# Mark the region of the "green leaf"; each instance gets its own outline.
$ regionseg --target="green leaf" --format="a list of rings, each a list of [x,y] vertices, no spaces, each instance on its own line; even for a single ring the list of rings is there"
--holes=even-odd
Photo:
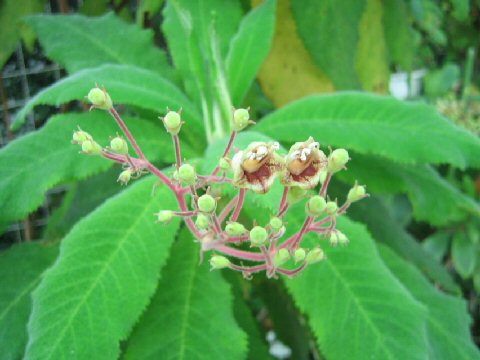
[[[29,341],[25,357],[29,359],[115,359],[119,357],[119,341],[125,339],[154,292],[160,273],[160,269],[165,262],[178,226],[178,220],[163,228],[154,222],[153,213],[161,208],[175,208],[174,195],[165,187],[157,190],[153,197],[151,191],[156,179],[151,177],[137,183],[128,190],[111,199],[76,225],[62,242],[59,260],[46,274],[40,285],[33,294],[33,309],[28,326]]]
[[[44,201],[44,193],[49,189],[63,182],[82,179],[105,170],[112,166],[113,162],[99,157],[90,156],[79,154],[80,147],[70,143],[73,131],[79,126],[85,131],[89,132],[101,146],[109,145],[109,136],[114,136],[119,129],[114,120],[107,113],[100,111],[95,111],[89,113],[60,115],[54,116],[45,126],[38,131],[29,134],[11,143],[0,151],[0,202],[5,206],[0,216],[0,223],[9,222],[20,219],[33,210]],[[146,154],[152,161],[160,159],[170,162],[174,162],[174,155],[170,137],[166,133],[161,124],[154,124],[142,119],[125,117],[125,122]],[[116,178],[112,178],[111,187],[119,187]],[[189,155],[193,153],[184,146],[184,154]],[[118,168],[118,174],[122,169]]]
[[[168,63],[165,52],[155,47],[153,40],[153,30],[143,30],[137,26],[128,24],[121,20],[112,12],[101,17],[95,18],[78,15],[43,15],[31,16],[27,20],[37,34],[47,56],[64,66],[69,73],[106,64],[122,64],[133,65],[159,73],[171,80],[175,78],[173,70]]]
[[[201,117],[196,108],[182,92],[174,85],[156,73],[129,65],[104,65],[94,69],[86,69],[68,77],[41,91],[31,98],[18,114],[11,128],[16,130],[24,123],[26,115],[37,105],[45,104],[58,106],[64,103],[74,100],[83,100],[95,83],[105,85],[114,102],[124,104],[136,106],[145,109],[163,113],[167,106],[176,110],[183,107],[182,119],[187,123],[183,126],[181,134],[187,138],[191,145],[200,148],[204,143],[204,137]]]
[[[53,262],[58,252],[58,246],[46,245],[37,242],[14,245],[10,249],[0,252],[0,271],[2,279],[2,285],[0,288],[0,347],[2,350],[0,353],[0,359],[4,360],[11,359],[20,359],[23,354],[23,350],[27,342],[27,330],[26,326],[31,307],[31,292],[40,282],[44,270],[48,268]]]
[[[267,0],[262,4],[255,8],[248,14],[244,17],[236,34],[231,40],[229,50],[226,59],[226,69],[228,82],[233,104],[240,106],[246,94],[257,74],[261,64],[269,52],[271,46],[275,24],[275,18],[276,0]]]
[[[439,115],[433,107],[419,103],[405,103],[390,97],[384,97],[363,93],[347,92],[323,96],[312,96],[299,100],[265,117],[254,129],[277,139],[285,141],[297,141],[311,136],[325,144],[350,149],[365,154],[375,154],[405,163],[447,163],[463,168],[470,166],[480,167],[480,139],[467,131],[455,126],[447,119]]]
[[[136,326],[130,337],[124,359],[243,359],[247,351],[246,335],[235,322],[232,308],[233,300],[229,286],[219,272],[209,272],[207,260],[199,266],[199,245],[192,240],[191,235],[185,234],[174,244],[169,262],[163,271],[156,295],[153,298],[149,307]]]
[[[343,359],[347,353],[349,358],[360,359],[425,359],[427,354],[426,335],[425,331],[426,309],[408,293],[404,287],[399,283],[382,262],[372,240],[363,226],[354,223],[342,217],[339,221],[338,227],[350,240],[349,247],[325,247],[327,260],[307,268],[303,274],[291,280],[284,280],[299,309],[308,317],[308,322],[316,336],[319,348],[327,359]],[[289,226],[299,227],[301,222],[289,216]]]
[[[470,278],[473,274],[475,268],[477,257],[476,250],[476,246],[468,238],[464,231],[459,230],[455,233],[453,237],[452,248],[452,258],[455,268],[458,272],[463,278]]]
[[[296,22],[298,31],[315,62],[333,82],[337,89],[348,89],[361,88],[355,69],[355,58],[359,35],[358,30],[361,18],[366,6],[366,0],[346,0],[340,5],[334,0],[317,1],[313,0],[306,0],[302,1],[292,1],[292,9]]]
[[[471,320],[467,312],[467,306],[463,299],[444,294],[434,287],[413,267],[402,260],[386,247],[380,247],[380,253],[385,263],[399,280],[417,300],[428,307],[427,324],[427,336],[429,344],[429,354],[425,358],[442,360],[443,359],[476,359],[480,358],[480,353],[471,338],[469,326],[470,327]]]
[[[464,220],[471,216],[480,217],[480,206],[471,198],[464,194],[457,188],[443,178],[430,165],[417,165],[399,164],[374,156],[352,154],[352,159],[349,163],[347,171],[339,173],[339,177],[349,183],[358,180],[361,184],[366,184],[369,191],[375,193],[406,193],[412,203],[414,216],[417,220],[426,221],[434,225],[445,225]]]
[[[429,253],[439,262],[441,262],[448,250],[449,245],[451,236],[448,232],[444,231],[438,231],[424,239],[421,245],[425,250]]]

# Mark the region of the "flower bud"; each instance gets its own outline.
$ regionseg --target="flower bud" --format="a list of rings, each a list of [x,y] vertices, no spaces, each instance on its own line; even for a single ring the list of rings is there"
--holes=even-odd
[[[265,228],[258,226],[256,226],[251,229],[250,234],[250,240],[253,246],[254,245],[259,246],[264,245],[268,237],[267,230],[266,232]]]
[[[348,201],[352,203],[360,200],[368,196],[366,193],[366,190],[364,186],[359,185],[355,183],[354,187],[350,189],[350,190],[347,197]]]
[[[211,213],[215,210],[216,206],[216,201],[212,196],[208,194],[204,194],[198,198],[198,202],[197,202],[199,210],[202,212],[207,213]]]
[[[162,210],[157,213],[157,221],[160,222],[167,222],[171,221],[174,215],[173,211],[169,210]]]
[[[250,117],[248,109],[244,109],[240,108],[235,110],[233,116],[233,129],[236,131],[240,131],[247,127],[248,126]]]
[[[231,222],[227,224],[225,228],[226,233],[230,236],[240,236],[246,233],[248,231],[247,230],[243,224],[236,222]]]
[[[102,151],[102,149],[100,145],[96,142],[93,140],[84,140],[82,144],[82,153],[90,155],[100,155]]]
[[[338,206],[336,202],[332,201],[328,201],[326,204],[325,210],[327,214],[331,216],[336,215],[338,208]]]
[[[325,259],[325,255],[322,249],[318,247],[315,247],[315,248],[308,252],[308,253],[305,258],[305,262],[309,265],[320,261],[324,259]]]
[[[308,200],[306,204],[306,211],[309,217],[310,216],[315,217],[321,215],[325,210],[327,206],[327,204],[325,200],[322,196],[316,195],[315,195]]]
[[[189,164],[182,164],[178,170],[178,180],[179,180],[189,185],[194,185],[196,181],[196,175],[195,170],[193,166]]]
[[[198,215],[195,222],[195,226],[200,230],[204,230],[208,229],[210,223],[208,218],[206,215],[202,214],[198,214]]]
[[[88,140],[92,140],[92,139],[91,135],[86,132],[85,132],[81,130],[77,130],[79,131],[74,131],[72,139],[72,143],[81,145],[84,141]]]
[[[295,263],[296,263],[300,262],[304,260],[306,256],[306,252],[305,249],[301,248],[297,248],[294,253],[294,257]]]
[[[125,185],[130,181],[132,173],[132,171],[131,169],[127,169],[120,173],[120,174],[117,180],[119,182],[123,185]]]
[[[223,157],[221,158],[220,158],[219,162],[218,166],[219,164],[220,169],[224,170],[222,171],[227,171],[231,169],[231,165],[229,160],[227,158]]]
[[[181,118],[179,113],[174,111],[169,111],[163,119],[163,122],[165,127],[167,131],[173,135],[174,135],[178,134],[182,125]]]
[[[285,248],[282,248],[275,254],[274,259],[274,266],[277,267],[278,267],[284,264],[290,257],[289,251]]]
[[[126,141],[126,140],[119,136],[113,138],[110,143],[110,148],[115,152],[119,154],[124,155],[128,154],[128,145]]]
[[[329,155],[328,160],[328,164],[327,168],[329,173],[335,173],[345,168],[345,166],[349,159],[349,155],[346,149],[336,149]]]
[[[111,99],[109,95],[106,91],[101,89],[97,87],[95,87],[90,90],[87,96],[88,100],[91,102],[94,107],[100,109],[105,110],[109,110],[113,108],[113,104]]]
[[[277,232],[282,228],[283,224],[283,222],[281,218],[277,217],[272,217],[274,218],[271,218],[269,223],[270,227],[273,231]]]
[[[229,259],[223,256],[219,255],[213,255],[210,260],[211,270],[216,270],[225,268],[230,266],[230,262]]]

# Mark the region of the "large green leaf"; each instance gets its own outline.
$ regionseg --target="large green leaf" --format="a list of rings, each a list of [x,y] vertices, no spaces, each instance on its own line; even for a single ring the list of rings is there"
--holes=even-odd
[[[27,329],[26,325],[31,308],[31,300],[30,296],[32,291],[40,282],[44,270],[52,264],[58,252],[58,246],[46,246],[37,242],[14,245],[7,250],[0,253],[0,271],[2,284],[0,288],[0,350],[0,359],[5,360],[16,359],[20,359],[23,354],[23,350],[27,342]]]
[[[434,287],[412,266],[408,264],[393,253],[392,251],[385,247],[380,247],[380,253],[386,264],[394,274],[417,300],[428,307],[427,326],[427,337],[429,344],[429,353],[427,358],[432,359],[480,359],[480,353],[477,347],[472,340],[469,327],[471,322],[471,319],[466,311],[467,305],[462,299],[444,294]]]
[[[218,272],[210,272],[208,268],[208,262],[199,265],[199,245],[193,241],[191,235],[181,236],[178,242],[174,244],[169,262],[163,271],[156,295],[154,296],[148,309],[143,315],[136,326],[130,337],[124,359],[243,359],[247,351],[247,345],[245,333],[241,330],[235,321],[233,314],[233,298],[228,284]]]
[[[316,336],[319,348],[328,359],[344,359],[346,354],[353,359],[425,359],[427,354],[426,335],[425,331],[426,309],[408,293],[382,262],[371,238],[363,226],[354,223],[344,218],[340,218],[338,228],[348,236],[350,243],[348,247],[324,247],[327,257],[326,261],[307,268],[303,274],[291,280],[286,279],[285,282],[298,307],[308,318],[308,322]],[[289,216],[287,225],[300,227],[298,217]],[[314,243],[312,238],[308,244]]]
[[[114,136],[119,129],[114,120],[107,113],[100,111],[95,111],[89,113],[60,115],[53,117],[41,130],[29,134],[11,143],[0,151],[0,202],[5,206],[0,216],[0,223],[10,222],[21,218],[33,210],[44,201],[44,193],[54,186],[66,181],[82,179],[109,168],[114,162],[102,158],[83,155],[79,154],[80,146],[70,144],[73,131],[79,126],[84,130],[88,132],[103,146],[109,145],[109,136]],[[152,160],[174,161],[173,150],[169,136],[160,124],[156,125],[144,120],[125,117],[125,121],[134,135],[147,156]],[[117,187],[116,179],[112,177],[112,186]],[[184,155],[191,155],[186,146]]]
[[[153,213],[161,208],[175,208],[175,198],[166,187],[157,190],[153,197],[151,191],[156,179],[151,177],[134,185],[130,189],[111,199],[75,226],[62,243],[59,259],[46,274],[40,285],[33,293],[33,309],[28,326],[29,341],[26,353],[26,359],[116,359],[119,355],[119,341],[125,339],[154,292],[160,273],[160,269],[165,262],[178,226],[177,220],[163,228],[154,222]]]
[[[86,69],[68,77],[41,91],[31,98],[17,115],[15,121],[12,125],[12,129],[17,129],[24,123],[26,115],[37,105],[45,104],[58,106],[64,103],[74,100],[82,100],[95,84],[105,85],[114,102],[123,104],[132,105],[144,109],[152,110],[156,112],[164,113],[167,106],[175,110],[181,107],[183,108],[182,119],[186,122],[181,133],[190,141],[191,145],[200,149],[204,142],[204,137],[202,129],[202,121],[197,109],[177,87],[156,73],[129,65],[104,65],[94,69]]]
[[[292,9],[299,33],[316,64],[324,71],[338,89],[351,89],[360,87],[355,68],[355,58],[357,45],[359,37],[359,24],[366,5],[366,0],[351,0],[343,1],[340,5],[337,1],[331,0],[318,1],[312,0],[292,1]]]
[[[168,63],[165,52],[155,47],[153,40],[153,30],[143,30],[137,26],[128,24],[121,20],[112,12],[101,17],[95,18],[78,15],[38,15],[27,18],[27,22],[33,27],[48,57],[61,64],[71,73],[87,68],[95,67],[108,63],[133,65],[161,73],[165,77],[170,79],[174,78],[173,70]]]
[[[275,16],[276,0],[268,0],[257,7],[244,17],[236,34],[231,40],[229,49],[226,60],[226,69],[228,82],[233,104],[240,107],[245,95],[255,78],[260,66],[270,50],[275,24]]]
[[[298,141],[312,136],[324,144],[355,150],[360,153],[375,154],[405,163],[421,162],[448,163],[461,167],[471,166],[480,167],[480,139],[467,131],[455,126],[447,119],[439,115],[433,107],[419,103],[405,103],[390,97],[384,97],[363,93],[347,92],[324,96],[313,96],[299,100],[265,117],[254,129],[279,140]]]

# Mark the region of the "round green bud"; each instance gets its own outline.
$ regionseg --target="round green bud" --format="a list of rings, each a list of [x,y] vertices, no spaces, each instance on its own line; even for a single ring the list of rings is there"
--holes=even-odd
[[[108,110],[112,109],[113,105],[112,101],[108,93],[105,91],[97,87],[95,87],[90,90],[87,96],[88,100],[91,102],[94,107],[100,109],[104,110]]]
[[[318,247],[317,247],[308,252],[308,253],[305,258],[305,262],[309,265],[320,261],[324,259],[325,257],[325,255],[322,249]]]
[[[366,197],[367,196],[365,187],[355,184],[355,186],[351,189],[350,190],[347,197],[348,201],[352,203],[360,200]]]
[[[272,219],[271,217],[269,224],[272,230],[273,230],[276,232],[277,232],[282,228],[283,224],[283,222],[281,218],[277,217],[273,217]]]
[[[100,145],[94,141],[92,140],[84,140],[82,144],[82,151],[84,154],[93,155],[100,155],[102,151],[102,149]]]
[[[203,214],[198,214],[198,215],[195,222],[195,226],[200,230],[204,230],[208,229],[210,222],[207,216]]]
[[[285,248],[282,248],[275,254],[274,259],[274,266],[277,267],[278,267],[284,264],[290,257],[289,251]]]
[[[72,139],[72,143],[81,145],[84,141],[88,140],[92,140],[92,139],[91,135],[86,132],[79,130],[78,131],[74,131]]]
[[[251,229],[250,234],[250,240],[253,246],[254,245],[259,246],[264,245],[268,237],[268,234],[265,228],[258,226],[256,226]]]
[[[196,175],[195,170],[193,166],[189,164],[182,164],[178,170],[178,179],[183,182],[189,185],[194,185],[196,181]]]
[[[328,160],[328,164],[327,168],[328,172],[333,173],[337,172],[343,169],[344,169],[345,166],[349,159],[349,155],[346,149],[336,149],[329,155]]]
[[[230,236],[240,236],[246,233],[248,231],[247,230],[243,224],[236,222],[231,222],[227,224],[225,228],[226,233]]]
[[[322,196],[316,195],[315,195],[308,200],[306,204],[306,211],[308,215],[313,217],[321,215],[325,210],[327,206],[327,204],[325,200]]]
[[[162,210],[157,213],[157,221],[160,222],[167,222],[171,221],[174,215],[173,211],[169,210]]]
[[[289,188],[289,189],[287,197],[287,201],[289,205],[292,205],[298,202],[304,198],[307,193],[307,190],[301,188],[296,186],[293,186]]]
[[[249,122],[250,117],[249,113],[247,109],[240,108],[235,110],[233,116],[233,127],[235,131],[240,131],[247,127]]]
[[[219,161],[219,166],[222,170],[226,171],[230,170],[231,166],[230,162],[224,157],[221,157]]]
[[[328,174],[328,171],[325,170],[321,170],[319,174],[319,181],[321,184],[325,184],[324,183]]]
[[[163,119],[164,124],[167,131],[174,135],[179,133],[181,126],[181,120],[180,116],[177,112],[171,111],[169,111]]]
[[[230,262],[229,259],[223,256],[219,255],[213,255],[210,260],[211,270],[213,270],[222,269],[230,266]]]
[[[124,155],[128,154],[128,145],[126,141],[126,140],[121,137],[117,136],[110,141],[110,148],[115,152],[119,154]]]
[[[296,263],[300,262],[304,260],[306,256],[306,252],[305,249],[301,248],[297,248],[294,253],[294,257],[295,263]]]
[[[337,203],[333,201],[330,201],[326,203],[326,205],[325,210],[328,215],[332,216],[336,214],[337,213],[338,207]]]
[[[198,207],[201,212],[207,213],[211,213],[215,210],[216,206],[216,201],[212,196],[208,194],[204,194],[198,198]]]
[[[120,173],[120,174],[117,180],[119,182],[123,185],[125,185],[130,181],[132,173],[132,171],[131,169],[127,169]]]

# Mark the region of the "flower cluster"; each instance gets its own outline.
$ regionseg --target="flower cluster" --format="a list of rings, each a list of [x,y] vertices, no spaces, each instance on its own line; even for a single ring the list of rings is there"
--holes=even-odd
[[[80,129],[74,132],[72,142],[81,146],[82,153],[101,156],[123,165],[123,170],[117,179],[123,185],[147,172],[155,174],[177,197],[179,210],[161,209],[155,214],[159,223],[168,223],[175,217],[181,217],[191,232],[201,244],[201,256],[208,251],[214,252],[209,261],[213,269],[229,268],[241,272],[248,278],[254,273],[265,271],[268,277],[274,277],[278,274],[294,276],[303,271],[307,266],[325,259],[325,254],[319,245],[309,249],[300,246],[307,233],[315,233],[328,240],[332,246],[348,244],[348,237],[336,228],[337,217],[345,213],[351,204],[366,197],[365,187],[355,184],[348,193],[345,203],[339,206],[336,200],[331,200],[326,194],[332,175],[344,169],[350,157],[345,149],[330,150],[328,157],[320,148],[320,144],[311,137],[305,141],[295,143],[285,155],[280,155],[280,145],[276,142],[254,142],[242,150],[237,150],[231,159],[230,155],[237,133],[252,123],[248,109],[237,109],[232,112],[233,130],[229,142],[214,171],[208,175],[199,175],[194,166],[182,160],[180,143],[178,135],[182,126],[181,111],[170,111],[161,119],[167,132],[172,136],[176,160],[173,176],[168,176],[148,161],[129,130],[115,109],[112,101],[106,90],[96,87],[87,95],[93,107],[108,111],[116,120],[126,139],[118,134],[110,140],[110,147],[103,148],[86,132]],[[277,210],[266,224],[254,224],[250,228],[238,221],[243,208],[246,193],[263,194],[270,190],[277,176],[284,189]],[[292,203],[305,200],[305,218],[301,227],[292,235],[286,239],[287,225],[284,219]],[[219,198],[215,196],[212,185],[225,184],[238,190],[238,194],[219,210]],[[129,141],[136,155],[130,155]],[[313,192],[318,185],[318,193]]]

